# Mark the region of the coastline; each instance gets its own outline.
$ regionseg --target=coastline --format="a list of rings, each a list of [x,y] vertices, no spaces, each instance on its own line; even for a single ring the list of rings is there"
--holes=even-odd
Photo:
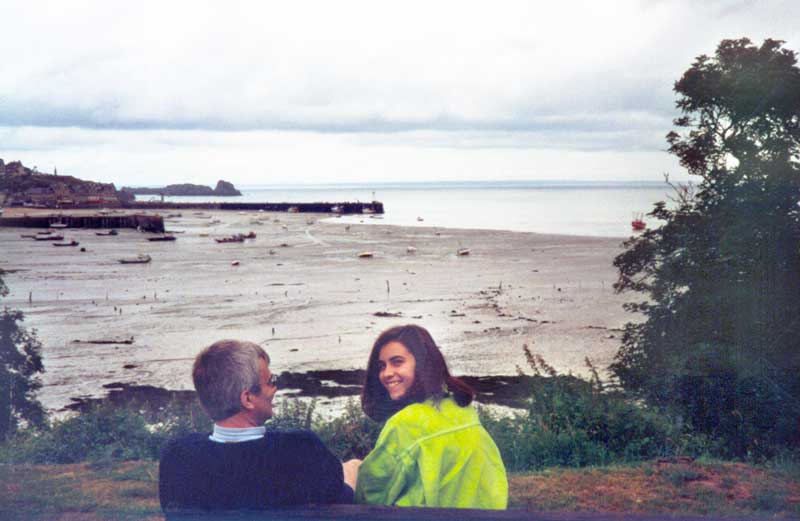
[[[174,243],[148,243],[142,233],[123,229],[117,237],[97,237],[94,230],[66,230],[67,237],[80,241],[86,252],[38,244],[20,237],[19,229],[0,227],[0,238],[8,251],[0,261],[11,293],[3,303],[26,312],[26,326],[39,330],[46,370],[40,396],[47,409],[59,410],[75,400],[105,396],[109,384],[149,385],[172,390],[192,390],[189,372],[194,353],[216,339],[232,337],[260,342],[271,355],[275,372],[305,373],[309,371],[362,369],[372,342],[381,330],[407,321],[428,327],[446,355],[452,373],[471,376],[516,375],[519,367],[527,371],[523,343],[562,373],[585,374],[584,359],[587,355],[598,368],[606,367],[617,351],[621,327],[633,317],[621,308],[631,296],[614,294],[611,286],[617,275],[611,263],[623,239],[461,229],[350,224],[329,215],[256,212],[184,212],[180,218],[167,218],[166,228],[182,232]],[[216,244],[213,238],[252,230],[257,233],[257,239],[237,244]],[[154,260],[149,265],[122,266],[115,259],[147,252]],[[86,341],[135,338],[132,344],[94,344]],[[459,247],[470,247],[470,256],[456,256]],[[374,251],[374,258],[358,259],[360,251]]]

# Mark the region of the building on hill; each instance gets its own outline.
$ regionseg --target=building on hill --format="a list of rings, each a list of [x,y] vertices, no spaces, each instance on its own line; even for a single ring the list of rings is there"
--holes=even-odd
[[[25,206],[55,208],[118,207],[122,205],[122,200],[114,185],[83,180],[70,176],[43,174],[24,166],[18,161],[5,163],[0,158],[0,190],[5,196],[5,206]]]

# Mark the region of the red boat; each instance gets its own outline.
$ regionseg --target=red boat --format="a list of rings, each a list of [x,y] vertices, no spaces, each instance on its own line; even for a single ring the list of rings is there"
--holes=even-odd
[[[646,229],[646,224],[641,213],[637,214],[634,214],[634,218],[631,222],[632,229],[635,231],[641,231]]]

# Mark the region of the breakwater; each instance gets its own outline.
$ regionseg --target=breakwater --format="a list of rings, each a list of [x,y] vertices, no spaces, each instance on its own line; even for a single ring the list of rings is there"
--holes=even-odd
[[[130,228],[140,229],[149,232],[164,233],[163,217],[156,215],[38,215],[36,216],[0,217],[0,226],[7,227],[34,228],[48,228],[54,225],[64,228],[95,228],[99,229]]]
[[[325,213],[358,214],[367,213],[384,214],[383,203],[377,201],[369,202],[330,202],[296,203],[287,202],[275,203],[217,202],[172,202],[150,201],[135,201],[125,204],[126,208],[145,210],[206,210],[257,211],[310,213]]]

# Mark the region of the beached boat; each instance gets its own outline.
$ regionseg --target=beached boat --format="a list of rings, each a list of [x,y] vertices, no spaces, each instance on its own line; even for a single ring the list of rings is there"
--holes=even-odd
[[[140,254],[135,257],[131,258],[124,258],[118,259],[118,262],[122,264],[142,264],[151,262],[151,257],[146,254]]]
[[[466,256],[470,255],[470,249],[468,248],[459,248],[457,251],[457,255],[460,256]]]
[[[358,259],[359,258],[370,258],[374,257],[375,253],[371,251],[362,251],[357,254]]]
[[[244,242],[245,236],[241,234],[237,234],[232,236],[213,239],[218,243],[239,243]]]
[[[64,240],[64,236],[60,235],[37,235],[34,239],[37,241],[62,241]]]
[[[151,237],[147,238],[147,240],[152,242],[169,241],[175,241],[176,239],[177,238],[171,235],[163,235],[161,236],[155,237]]]
[[[242,236],[246,239],[255,239],[256,237],[256,233],[253,231],[251,231],[247,234],[246,234]]]
[[[100,236],[114,236],[118,235],[118,231],[114,229],[111,229],[111,230],[103,232],[95,232],[95,235]]]
[[[407,250],[406,248],[407,253],[412,254],[413,254],[417,252],[417,248],[413,246],[407,246]]]
[[[59,243],[58,242],[51,244],[54,246],[59,247],[63,247],[78,246],[80,242],[73,240],[69,242]]]

